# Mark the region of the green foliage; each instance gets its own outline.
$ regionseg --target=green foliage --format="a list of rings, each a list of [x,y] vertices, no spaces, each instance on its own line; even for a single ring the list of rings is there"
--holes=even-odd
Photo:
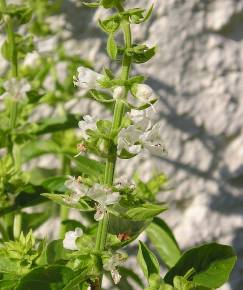
[[[147,246],[140,241],[139,244],[139,248],[137,258],[139,264],[146,278],[148,279],[154,274],[159,275],[160,271],[160,268],[159,263],[157,259],[153,253],[147,248]]]
[[[181,254],[180,255],[180,250],[177,243],[171,230],[168,226],[162,219],[158,218],[154,218],[153,222],[150,224],[146,230],[148,237],[158,252],[160,257],[162,260],[169,268],[174,266],[179,259]]]
[[[230,246],[220,245],[215,243],[211,243],[194,248],[184,253],[174,267],[171,268],[165,277],[165,282],[166,282],[172,285],[175,276],[184,276],[189,270],[193,269],[192,276],[191,274],[190,279],[194,282],[199,286],[211,288],[217,288],[223,285],[227,281],[236,261],[236,257],[234,251]]]

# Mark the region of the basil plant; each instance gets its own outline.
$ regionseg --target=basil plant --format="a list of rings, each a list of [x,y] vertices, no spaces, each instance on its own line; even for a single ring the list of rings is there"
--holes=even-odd
[[[157,201],[156,194],[166,188],[167,177],[162,173],[156,174],[146,183],[135,173],[132,179],[128,180],[118,175],[119,159],[124,159],[129,167],[129,160],[144,152],[159,156],[167,152],[162,139],[162,126],[160,122],[154,124],[155,105],[159,98],[142,75],[133,75],[131,66],[148,62],[156,53],[156,47],[133,41],[132,29],[133,25],[144,25],[153,12],[153,4],[148,8],[127,8],[126,0],[102,0],[95,2],[82,2],[82,9],[106,9],[108,17],[99,20],[97,24],[107,36],[106,50],[111,62],[115,62],[120,69],[115,72],[107,66],[100,72],[96,72],[92,63],[69,50],[65,44],[68,40],[63,30],[65,22],[60,13],[62,1],[34,0],[0,0],[0,29],[4,38],[1,49],[3,67],[0,80],[0,157],[0,290],[83,290],[120,289],[173,290],[209,290],[218,289],[227,281],[236,261],[235,254],[231,246],[209,243],[182,252],[172,232],[160,214],[168,209],[167,204]],[[74,114],[69,102],[83,102],[84,97],[99,103],[109,112],[111,117],[106,120],[92,112],[88,115]],[[59,224],[58,235],[50,236],[43,234],[43,229],[52,228],[52,219],[58,217]],[[132,257],[130,243],[137,249],[137,259],[131,267],[128,259]],[[147,244],[139,240],[141,232],[145,234],[146,239],[152,247],[152,252]],[[41,165],[42,157],[47,160],[48,166]],[[73,213],[79,213],[79,218],[72,219]]]

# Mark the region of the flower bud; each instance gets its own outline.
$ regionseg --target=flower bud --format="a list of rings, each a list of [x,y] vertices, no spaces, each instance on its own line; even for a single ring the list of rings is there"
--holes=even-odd
[[[113,94],[113,98],[117,100],[118,99],[124,99],[126,96],[126,90],[124,86],[119,86],[115,88]]]

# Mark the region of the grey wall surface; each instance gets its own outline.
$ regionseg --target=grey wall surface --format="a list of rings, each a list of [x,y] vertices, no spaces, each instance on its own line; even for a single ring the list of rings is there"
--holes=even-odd
[[[204,242],[213,240],[233,245],[238,253],[238,262],[229,284],[220,289],[243,290],[243,142],[243,84],[242,80],[243,58],[243,0],[158,0],[153,15],[147,25],[133,26],[134,38],[136,42],[147,40],[151,43],[157,43],[159,49],[155,58],[149,63],[135,67],[134,72],[148,75],[148,82],[160,97],[159,103],[156,107],[158,120],[163,123],[163,137],[169,153],[162,158],[148,157],[138,158],[128,165],[122,161],[121,165],[130,175],[138,169],[146,178],[155,168],[168,174],[172,190],[160,194],[159,199],[169,201],[171,208],[164,216],[166,220],[173,228],[180,245],[184,249]],[[101,70],[104,64],[108,64],[108,57],[104,54],[106,36],[96,27],[96,20],[104,15],[104,11],[97,11],[84,8],[77,8],[74,3],[65,0],[63,11],[70,27],[71,38],[75,39],[72,48],[78,50],[81,56],[92,60],[97,71]],[[127,1],[130,5],[147,7],[152,1],[135,1]],[[87,111],[97,114],[97,108],[88,104]],[[82,105],[76,110],[84,110]],[[70,45],[70,39],[65,45]]]

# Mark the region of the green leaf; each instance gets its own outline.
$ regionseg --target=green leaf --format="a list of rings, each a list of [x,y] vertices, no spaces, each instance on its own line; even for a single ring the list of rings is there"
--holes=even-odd
[[[27,213],[23,212],[21,213],[22,217],[22,229],[24,233],[30,232],[29,231],[30,229],[34,230],[36,229],[44,223],[50,216],[48,211],[43,211],[45,212],[37,213]]]
[[[107,103],[105,104],[113,103],[114,101],[114,99],[109,95],[107,93],[98,91],[94,89],[90,90],[89,92],[92,98],[101,103]]]
[[[110,34],[114,33],[119,29],[121,21],[119,14],[116,14],[104,20],[99,20],[99,24],[102,29],[107,33]]]
[[[179,259],[181,254],[180,255],[180,250],[171,230],[165,222],[159,218],[154,218],[153,222],[147,227],[146,232],[148,237],[159,254],[164,263],[169,267],[173,267]]]
[[[138,14],[131,15],[131,17],[132,23],[139,24],[140,24],[147,21],[150,17],[152,14],[154,6],[154,4],[152,4],[149,9],[145,15],[146,16],[141,16],[143,15],[138,13]],[[143,9],[143,11],[141,13],[145,11]]]
[[[49,118],[45,118],[36,123],[34,128],[35,128],[32,133],[38,135],[39,135],[60,131],[76,128],[79,121],[80,121],[81,117],[76,115],[71,114],[67,114],[66,116],[53,117]]]
[[[67,179],[67,177],[65,176],[58,176],[56,177],[51,177],[46,179],[42,184],[42,185],[47,191],[54,192],[66,192],[67,190],[64,184]]]
[[[140,241],[139,242],[139,249],[137,257],[138,262],[146,278],[149,279],[149,277],[153,274],[159,274],[160,272],[160,268],[159,263],[156,257],[147,247],[147,246]]]
[[[191,268],[195,269],[195,271],[192,275],[190,279],[198,285],[210,288],[217,288],[223,285],[227,281],[236,261],[236,257],[232,247],[215,243],[212,243],[204,245],[192,249],[184,253],[174,267],[169,270],[165,277],[165,281],[173,286],[173,280],[175,276],[184,276]]]
[[[86,6],[92,8],[98,8],[100,4],[99,2],[81,2]]]
[[[83,173],[91,177],[100,177],[104,175],[105,167],[106,166],[102,163],[92,159],[90,159],[84,156],[79,156],[76,158],[74,158],[74,161],[76,165],[79,172]]]
[[[142,279],[131,269],[130,269],[123,267],[119,267],[119,271],[122,277],[123,280],[123,278],[127,280],[128,278],[132,280],[139,286],[140,286],[143,290],[144,286]]]
[[[159,205],[153,204],[143,204],[145,205],[140,205],[142,206],[132,208],[127,211],[126,210],[125,216],[130,219],[136,221],[141,221],[145,220],[150,219],[156,216],[162,212],[166,210],[167,210],[167,206],[164,204]]]
[[[157,46],[153,47],[142,52],[135,52],[133,55],[133,61],[136,63],[145,63],[151,59],[156,53],[156,47]]]
[[[56,264],[61,261],[64,260],[68,260],[67,253],[67,249],[66,251],[63,247],[63,240],[54,240],[47,246],[46,255],[48,264]]]
[[[110,137],[110,133],[111,131],[112,125],[111,121],[107,120],[101,120],[97,121],[96,125],[98,130],[102,136],[108,138]]]
[[[11,61],[12,53],[12,49],[8,41],[6,39],[2,45],[1,50],[2,57],[3,56],[7,61]]]
[[[1,10],[0,12],[1,12],[4,14],[10,15],[11,17],[15,17],[19,22],[20,24],[24,24],[30,21],[32,13],[31,9],[28,6],[24,5],[20,5],[10,4],[6,6],[6,8]]]
[[[32,159],[40,156],[44,154],[48,154],[52,153],[56,154],[60,153],[61,150],[57,143],[51,140],[34,140],[36,141],[31,141],[25,144],[21,149],[21,154],[22,162],[26,162]]]
[[[85,268],[83,269],[82,270],[78,272],[80,273],[74,273],[76,274],[74,278],[68,282],[64,288],[62,290],[78,289],[80,289],[75,287],[79,287],[79,283],[80,284],[86,280],[87,278],[87,270]]]
[[[0,280],[0,289],[3,290],[10,290],[14,289],[14,287],[16,284],[18,280],[17,277],[14,279],[6,279]]]
[[[74,273],[71,269],[64,266],[56,265],[52,265],[54,266],[45,267],[41,267],[34,269],[22,278],[21,279],[17,285],[15,289],[16,290],[44,290],[42,289],[49,290],[62,290],[67,283],[69,283],[70,280],[74,278]],[[77,290],[77,288],[71,288],[68,290]]]
[[[20,267],[19,263],[15,263],[17,262],[10,259],[10,258],[3,253],[0,252],[0,273],[4,274],[8,274],[17,273],[20,271]]]
[[[23,208],[39,204],[47,200],[43,196],[39,195],[44,192],[44,188],[40,186],[35,186],[29,185],[29,187],[25,188],[25,190],[20,192],[14,201],[14,203],[10,206],[2,208],[0,208],[0,216],[19,210],[22,208]]]
[[[118,49],[117,46],[114,36],[114,35],[115,34],[111,33],[108,38],[107,45],[107,52],[111,59],[114,60],[116,59]]]
[[[173,281],[174,282],[174,286],[176,289],[177,290],[212,290],[212,289],[201,286],[196,285],[196,283],[194,282],[188,281],[183,277],[176,276]]]

